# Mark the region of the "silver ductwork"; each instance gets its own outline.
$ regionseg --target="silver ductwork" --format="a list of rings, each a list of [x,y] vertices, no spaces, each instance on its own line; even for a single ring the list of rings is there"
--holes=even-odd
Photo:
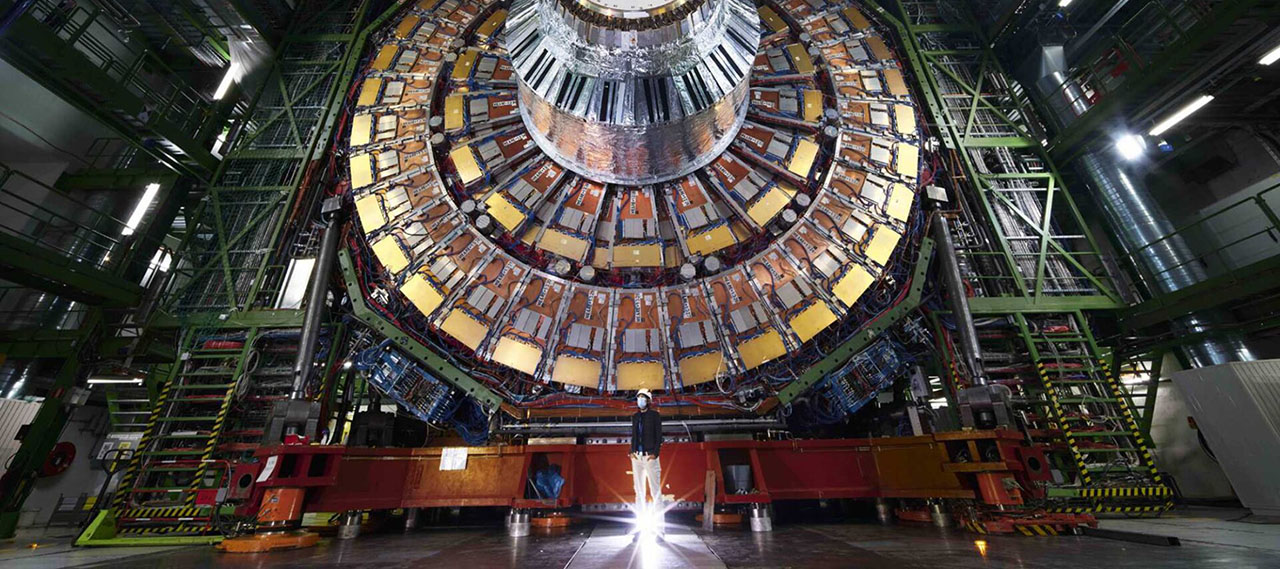
[[[1207,273],[1182,236],[1174,234],[1175,228],[1163,209],[1146,188],[1141,179],[1129,174],[1109,149],[1091,149],[1082,153],[1075,163],[1078,172],[1085,178],[1125,254],[1132,260],[1143,283],[1151,293],[1162,294],[1172,292],[1206,280]],[[1048,118],[1060,129],[1067,128],[1092,105],[1079,84],[1068,79],[1062,46],[1043,46],[1038,56],[1038,79],[1035,84],[1050,112]],[[1185,355],[1196,367],[1256,359],[1240,339],[1211,339],[1184,346]],[[1183,317],[1174,322],[1175,334],[1186,335],[1201,332],[1224,320],[1220,315],[1204,312]]]

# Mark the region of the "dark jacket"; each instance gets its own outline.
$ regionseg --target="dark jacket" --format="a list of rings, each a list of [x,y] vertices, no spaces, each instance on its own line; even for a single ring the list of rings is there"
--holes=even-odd
[[[662,435],[661,418],[658,412],[651,406],[645,410],[637,412],[632,416],[631,437],[631,452],[658,455],[662,442]]]

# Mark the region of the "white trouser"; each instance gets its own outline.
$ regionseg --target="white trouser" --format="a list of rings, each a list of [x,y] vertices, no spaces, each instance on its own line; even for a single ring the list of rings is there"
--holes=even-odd
[[[636,504],[636,510],[637,516],[645,511],[646,501],[645,488],[645,481],[648,480],[648,490],[652,497],[652,502],[660,507],[662,502],[660,465],[658,456],[641,455],[637,457],[633,456],[631,460]]]

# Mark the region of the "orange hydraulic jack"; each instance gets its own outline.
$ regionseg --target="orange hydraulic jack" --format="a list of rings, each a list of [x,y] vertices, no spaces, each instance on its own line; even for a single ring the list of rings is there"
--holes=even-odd
[[[306,490],[302,488],[291,488],[277,487],[266,490],[258,513],[259,525],[257,532],[251,535],[224,540],[217,548],[232,553],[254,553],[282,549],[300,548],[313,546],[318,542],[319,536],[313,532],[296,529],[302,515],[302,505]]]

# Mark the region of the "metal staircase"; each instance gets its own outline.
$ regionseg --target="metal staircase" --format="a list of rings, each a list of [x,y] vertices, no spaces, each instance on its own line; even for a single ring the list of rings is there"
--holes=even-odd
[[[1083,314],[1079,311],[1032,315],[1021,313],[1014,315],[1015,322],[1039,381],[1039,386],[1028,390],[1040,394],[1036,402],[1045,412],[1039,416],[1050,430],[1059,432],[1074,465],[1074,480],[1067,481],[1052,494],[1065,500],[1065,506],[1055,509],[1072,512],[1160,513],[1172,506],[1172,493],[1164,484],[1154,462],[1146,438],[1138,427],[1130,395],[1119,381],[1095,342]]]
[[[182,356],[173,376],[160,390],[157,401],[147,421],[139,447],[123,476],[113,504],[119,531],[123,533],[176,533],[211,531],[214,510],[224,496],[219,496],[228,463],[214,456],[239,387],[245,382],[246,365],[258,336],[256,328],[238,331],[220,330],[217,335],[196,337]]]

